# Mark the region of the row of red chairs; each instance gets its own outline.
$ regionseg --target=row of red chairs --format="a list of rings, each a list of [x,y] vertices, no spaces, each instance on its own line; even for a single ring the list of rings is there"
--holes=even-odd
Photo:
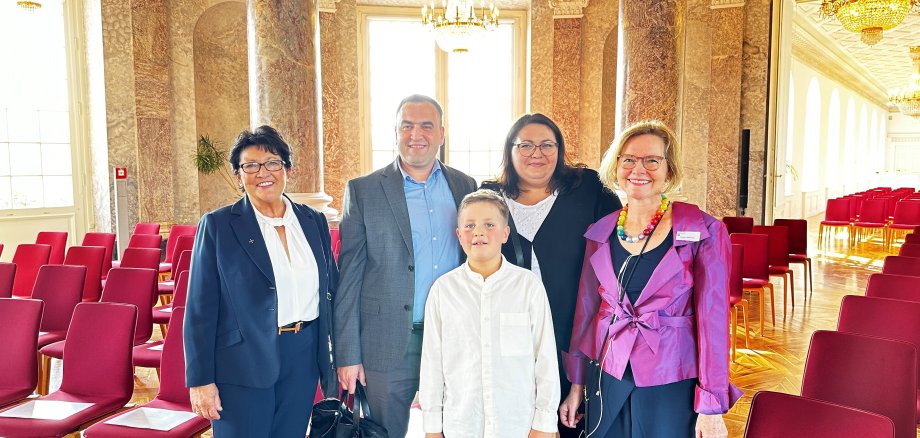
[[[883,235],[883,243],[886,249],[890,248],[895,239],[901,237],[914,228],[920,225],[920,197],[901,197],[897,196],[879,197],[866,197],[862,195],[849,195],[844,197],[826,200],[825,218],[821,223],[819,230],[819,241],[823,245],[825,227],[835,234],[838,230],[843,229],[847,231],[847,242],[851,244],[862,241],[864,232],[873,231],[881,231]]]

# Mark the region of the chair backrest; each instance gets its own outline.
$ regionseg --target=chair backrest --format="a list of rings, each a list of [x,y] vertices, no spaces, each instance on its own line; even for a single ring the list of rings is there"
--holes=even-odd
[[[181,271],[181,268],[177,269],[178,262],[181,255],[184,251],[188,251],[193,249],[195,236],[193,235],[185,235],[178,238],[174,250],[172,261],[171,272],[176,272]]]
[[[13,263],[0,262],[0,298],[10,298],[12,295],[13,283],[17,266]]]
[[[182,251],[180,255],[176,259],[173,265],[174,272],[181,272],[190,269],[192,251],[190,249]],[[174,280],[177,277],[173,277]]]
[[[3,359],[0,363],[0,388],[8,389],[19,388],[26,391],[24,396],[32,392],[37,383],[37,357],[36,352],[39,327],[42,316],[43,302],[35,299],[22,299],[0,298],[0,321],[3,321],[3,328],[0,332],[0,355]]]
[[[173,252],[177,241],[179,237],[189,235],[194,236],[197,230],[197,226],[193,225],[188,225],[176,224],[171,227],[168,238],[167,238],[165,259],[164,262],[171,263],[173,259]]]
[[[892,223],[900,225],[916,225],[920,224],[920,202],[906,201],[899,201],[894,208],[894,213]]]
[[[82,297],[82,301],[98,301],[101,294],[101,273],[105,251],[105,247],[95,246],[73,246],[68,249],[67,254],[64,260],[64,264],[69,265],[74,265],[85,266],[87,269],[84,282]]]
[[[858,222],[863,223],[883,224],[887,222],[887,217],[884,212],[885,199],[868,199],[862,203],[860,210]]]
[[[806,219],[775,219],[773,225],[776,226],[785,226],[788,230],[788,250],[790,254],[796,254],[807,255],[808,248],[807,244],[808,230],[808,225]]]
[[[894,423],[887,417],[874,413],[815,399],[788,394],[766,391],[759,391],[754,395],[745,428],[744,438],[824,438],[857,437],[892,438],[895,430]]]
[[[127,304],[98,302],[100,303],[79,303],[74,311],[73,318],[67,333],[67,340],[64,346],[63,355],[68,366],[64,366],[60,390],[69,393],[76,393],[88,398],[103,398],[107,400],[124,400],[118,403],[125,403],[130,400],[134,389],[133,379],[132,350],[137,311],[135,307]]]
[[[729,282],[729,291],[730,303],[738,301],[743,297],[743,270],[744,246],[740,244],[732,244],[732,258]]]
[[[172,303],[173,308],[181,306],[185,306],[187,295],[189,276],[189,270],[185,270],[180,272],[175,284]],[[169,318],[172,322],[172,317]]]
[[[160,258],[160,250],[151,248],[126,248],[119,266],[127,268],[135,268],[158,269]]]
[[[339,255],[341,243],[340,233],[339,229],[335,228],[331,228],[330,230],[331,244],[331,248],[335,261],[337,261]]]
[[[156,293],[155,280],[158,273],[156,269],[132,268],[113,268],[108,277],[102,295],[102,302],[131,304],[137,307],[137,328],[135,332],[135,343],[139,344],[149,340],[153,330],[152,311]]]
[[[33,288],[38,271],[41,266],[47,264],[51,249],[50,245],[44,244],[19,244],[16,249],[12,261],[17,266],[16,275],[14,279],[12,294],[18,297],[29,297]]]
[[[839,314],[837,330],[841,332],[854,333],[907,342],[915,346],[920,354],[920,303],[892,299],[851,295],[843,297]]]
[[[160,223],[137,223],[134,228],[133,234],[159,234],[160,227]]]
[[[743,268],[742,270],[744,278],[767,280],[769,279],[769,236],[760,234],[737,233],[730,235],[731,244],[741,244],[744,248]]]
[[[159,250],[162,245],[162,236],[158,234],[133,234],[129,239],[127,247],[130,248],[151,248]]]
[[[856,220],[858,218],[858,214],[865,199],[862,195],[852,195],[850,196],[844,197],[849,200],[848,213],[849,211],[849,219],[851,222]]]
[[[0,254],[1,256],[3,252],[4,244],[2,243],[0,243]]]
[[[86,267],[82,266],[56,265],[46,265],[41,267],[36,279],[31,298],[41,300],[45,303],[40,329],[44,332],[61,331],[67,330],[75,307],[81,300],[86,272]]]
[[[82,246],[101,246],[105,248],[105,253],[103,261],[102,274],[102,278],[105,278],[112,265],[114,247],[116,239],[116,235],[113,233],[89,232],[84,235]]]
[[[920,278],[913,276],[886,274],[873,274],[869,276],[866,289],[866,296],[870,297],[887,298],[908,301],[920,302]]]
[[[730,234],[735,233],[751,233],[754,225],[754,219],[751,217],[745,217],[725,216],[722,220]]]
[[[909,276],[920,277],[920,258],[901,256],[886,256],[883,264],[882,273],[885,274],[904,275]]]
[[[67,242],[68,232],[43,231],[38,233],[35,244],[46,244],[51,246],[48,263],[51,264],[61,264],[63,263]]]
[[[832,221],[849,221],[850,217],[849,208],[850,210],[850,200],[846,198],[839,198],[837,199],[828,199],[826,203],[825,220]]]
[[[755,226],[753,234],[764,234],[769,236],[768,251],[768,261],[770,266],[788,266],[789,253],[788,234],[788,228],[779,226]]]
[[[872,412],[888,417],[893,421],[897,438],[916,438],[917,380],[916,347],[910,343],[858,334],[819,330],[813,333],[809,347],[802,384],[801,395]]]
[[[920,233],[910,233],[906,235],[905,236],[904,244],[920,244]]]
[[[915,244],[905,243],[900,247],[898,255],[900,256],[909,257],[920,258],[920,244]]]
[[[185,365],[183,343],[184,307],[180,306],[173,306],[173,312],[163,346],[160,367],[160,387],[156,398],[180,404],[190,409],[189,391],[185,384]]]

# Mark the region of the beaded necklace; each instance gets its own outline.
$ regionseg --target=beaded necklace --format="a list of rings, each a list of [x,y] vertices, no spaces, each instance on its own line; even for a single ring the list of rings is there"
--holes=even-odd
[[[623,241],[630,243],[635,243],[644,240],[652,233],[669,206],[670,202],[664,194],[661,195],[662,200],[659,207],[648,226],[638,235],[634,237],[628,236],[625,231],[625,224],[628,212],[629,205],[628,204],[622,208],[617,221],[617,236]]]

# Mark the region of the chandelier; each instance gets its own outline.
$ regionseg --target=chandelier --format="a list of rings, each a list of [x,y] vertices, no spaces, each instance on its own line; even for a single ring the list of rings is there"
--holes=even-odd
[[[441,6],[437,7],[432,3],[422,8],[422,23],[433,32],[438,45],[444,52],[462,53],[467,52],[485,32],[493,29],[498,25],[499,10],[490,3],[487,8],[482,1],[477,9],[472,0],[442,0]]]
[[[34,11],[42,7],[41,3],[33,1],[29,1],[21,0],[22,1],[17,1],[16,4],[20,7],[29,11]]]
[[[914,66],[914,72],[908,86],[894,92],[890,97],[890,103],[898,107],[899,111],[903,114],[920,119],[920,46],[914,46],[910,48],[910,53]]]
[[[920,0],[822,0],[821,15],[825,17],[836,17],[847,31],[860,33],[862,42],[869,46],[876,45],[883,37],[883,31],[891,29],[902,22],[912,7],[920,6]]]

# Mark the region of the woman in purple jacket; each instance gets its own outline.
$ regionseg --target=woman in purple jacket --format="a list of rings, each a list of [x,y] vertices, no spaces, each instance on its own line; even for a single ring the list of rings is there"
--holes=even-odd
[[[569,352],[564,354],[563,364],[572,387],[559,412],[563,425],[575,424],[581,400],[588,400],[585,411],[587,437],[726,437],[727,431],[720,414],[726,413],[742,393],[728,381],[728,268],[731,257],[728,235],[723,224],[690,203],[672,202],[664,194],[677,186],[681,180],[680,154],[674,133],[660,121],[642,121],[627,127],[603,158],[599,175],[608,187],[615,185],[627,194],[627,206],[593,223],[586,233],[587,242]]]

